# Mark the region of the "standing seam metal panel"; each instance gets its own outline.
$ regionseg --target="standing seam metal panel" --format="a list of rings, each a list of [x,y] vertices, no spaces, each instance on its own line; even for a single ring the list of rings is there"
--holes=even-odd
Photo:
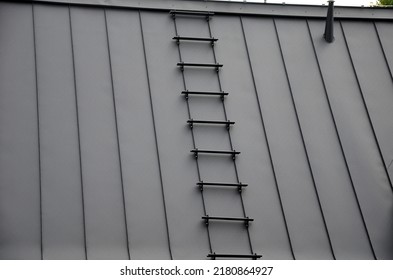
[[[125,209],[127,214],[127,220],[131,259],[170,259],[167,241],[166,230],[166,223],[158,166],[158,160],[155,149],[153,120],[151,111],[145,108],[150,108],[147,76],[142,74],[145,67],[141,29],[138,12],[132,11],[107,10],[107,18],[113,76],[115,102],[118,122],[120,149],[124,180]],[[152,176],[145,176],[147,171]]]
[[[302,52],[307,46],[298,42],[304,41],[305,29],[301,27],[300,21],[294,21],[290,24],[285,20],[278,20],[274,22],[284,66],[290,91],[290,94],[294,108],[297,122],[299,128],[304,151],[309,169],[314,188],[315,196],[323,224],[327,239],[329,248],[326,252],[330,251],[334,259],[336,259],[329,230],[327,226],[326,218],[321,201],[321,188],[317,179],[318,171],[312,163],[313,159],[312,155],[313,151],[311,144],[315,144],[311,140],[312,131],[316,128],[317,133],[314,136],[320,132],[316,123],[317,118],[309,115],[305,109],[314,107],[320,105],[313,99],[313,106],[307,106],[302,102],[311,97],[306,95],[317,90],[314,83],[312,83],[313,79],[305,82],[301,80],[305,71],[308,75],[315,72],[306,72],[310,70],[311,65]],[[299,66],[302,75],[297,75]],[[312,140],[319,141],[316,138]]]
[[[39,98],[38,109],[40,113],[40,131],[42,188],[43,240],[43,259],[81,259],[85,258],[83,207],[81,191],[80,166],[78,143],[78,133],[76,113],[72,53],[70,41],[70,30],[68,9],[60,7],[53,7],[34,5],[36,42],[38,94]]]
[[[17,5],[6,3],[0,3],[0,37],[1,47],[0,58],[2,62],[0,66],[0,210],[0,259],[41,259],[40,190],[39,181],[38,154],[37,105],[36,92],[34,48],[32,9],[31,5]]]
[[[291,99],[283,63],[277,39],[277,35],[272,19],[260,19],[244,17],[243,21],[246,38],[255,75],[255,80],[259,98],[261,111],[264,115],[267,136],[270,140],[272,157],[282,200],[295,257],[299,259],[316,257],[316,251],[320,258],[321,245],[318,238],[324,238],[321,221],[318,215],[318,210],[313,192],[313,188],[295,117],[295,113]],[[322,251],[322,256],[326,251],[326,247]]]
[[[342,22],[340,22],[340,25],[344,40],[352,68],[356,81],[357,86],[367,120],[370,126],[374,144],[378,154],[373,158],[380,164],[376,164],[379,172],[379,183],[375,186],[369,184],[368,188],[378,186],[378,189],[372,189],[371,193],[367,193],[366,199],[372,200],[370,199],[376,200],[375,207],[372,206],[371,203],[364,203],[363,206],[371,217],[369,221],[370,225],[370,232],[375,240],[373,245],[378,259],[391,259],[392,247],[391,239],[387,238],[390,234],[392,226],[391,218],[392,200],[392,186],[383,157],[380,144],[373,123],[371,115],[362,87],[361,78],[364,78],[363,83],[369,79],[363,75],[358,75],[352,54],[353,50],[350,46]],[[357,45],[354,45],[355,51],[360,51],[356,49]],[[369,89],[370,85],[364,84],[368,86],[365,88]],[[384,124],[381,121],[379,125]],[[381,228],[385,228],[385,230],[381,230]],[[362,60],[360,57],[360,64]]]
[[[392,30],[393,30],[389,24],[385,23],[379,23],[381,22],[376,23],[374,22],[375,31],[376,31],[383,55],[387,65],[389,73],[393,84],[393,41],[388,39],[393,37],[393,33]],[[392,177],[393,179],[393,157],[390,161],[390,158],[388,156],[388,161],[386,162],[388,171],[391,179]]]
[[[71,8],[74,47],[75,65],[78,100],[83,173],[85,196],[86,231],[87,237],[87,251],[89,259],[118,259],[127,258],[127,239],[124,221],[124,208],[122,194],[121,176],[119,163],[115,116],[110,74],[110,68],[107,45],[104,11],[99,9]]]
[[[287,25],[289,31],[279,25],[285,25],[285,20],[279,20],[276,22],[273,18],[273,23],[276,31],[277,39],[286,76],[290,95],[295,114],[297,124],[300,134],[301,141],[313,187],[314,199],[317,205],[319,215],[322,223],[319,227],[320,232],[318,244],[321,245],[319,253],[321,258],[329,258],[330,253],[335,260],[335,255],[333,250],[329,232],[327,228],[326,219],[322,209],[320,196],[316,182],[314,171],[312,167],[309,152],[307,148],[304,128],[300,121],[302,117],[299,113],[299,104],[295,95],[298,84],[290,75],[291,72],[294,73],[292,63],[297,59],[294,57],[288,56],[288,51],[291,55],[291,48],[286,44],[291,45],[291,39],[300,35],[299,30],[295,30],[297,26]],[[324,237],[326,237],[326,242],[324,242]]]
[[[381,22],[374,22],[375,31],[376,31],[379,43],[380,43],[381,49],[382,52],[388,68],[390,76],[393,83],[393,45],[392,41],[389,41],[388,38],[392,38],[393,34],[392,33],[391,25],[390,27],[389,24]]]
[[[377,144],[384,161],[385,170],[388,175],[388,182],[393,191],[391,176],[387,170],[387,168],[393,159],[393,147],[390,142],[393,137],[393,122],[388,122],[385,120],[393,119],[393,112],[391,109],[393,105],[393,84],[391,78],[390,72],[380,45],[377,34],[372,22],[353,23],[351,22],[342,22],[343,31],[345,35],[348,49],[358,81],[361,95],[365,105],[375,136]]]
[[[156,124],[155,120],[154,109],[151,87],[150,82],[149,70],[146,51],[146,50],[143,27],[141,13],[139,10],[138,14],[139,20],[142,39],[143,49],[145,64],[147,78],[148,84],[149,95],[150,105],[153,122],[153,127],[155,139],[155,145],[157,157],[159,174],[160,179],[162,199],[163,199],[164,213],[166,226],[168,245],[170,258],[173,259],[173,257],[169,232],[168,224],[167,211],[165,197],[165,192],[163,182],[162,170],[158,143],[157,134]]]
[[[391,205],[388,201],[392,191],[386,185],[386,173],[384,173],[383,164],[379,155],[378,151],[359,91],[356,79],[346,47],[344,38],[339,23],[335,23],[335,40],[333,44],[326,44],[320,37],[320,31],[323,27],[323,23],[318,23],[311,21],[310,27],[325,83],[327,92],[330,99],[332,108],[348,165],[353,181],[354,187],[370,238],[377,258],[381,257],[381,250],[385,252],[385,248],[380,244],[386,244],[387,239],[376,236],[379,231],[388,233],[391,226],[391,218],[388,217]]]
[[[248,60],[255,93],[256,100],[261,120],[261,123],[268,152],[269,159],[272,169],[273,176],[274,178],[274,182],[277,192],[279,202],[285,228],[286,233],[288,238],[289,246],[292,258],[295,259],[291,238],[289,232],[287,220],[283,206],[282,195],[278,185],[277,177],[275,169],[274,163],[271,152],[271,143],[269,143],[269,139],[267,135],[265,122],[260,104],[261,104],[258,93],[258,90],[256,85],[255,76],[249,51],[243,21],[240,15],[240,20],[243,36],[245,46]]]
[[[306,149],[310,159],[310,166],[315,179],[315,185],[324,219],[326,230],[329,237],[335,258],[344,259],[352,258],[351,250],[358,247],[355,236],[364,229],[358,214],[358,208],[351,187],[350,179],[346,170],[345,164],[326,98],[314,54],[313,47],[309,34],[307,22],[303,20],[291,21],[291,28],[286,24],[286,29],[293,35],[284,39],[283,44],[284,54],[286,58],[288,70],[301,127],[304,135]],[[352,221],[351,227],[346,226]]]
[[[340,150],[344,163],[346,172],[352,188],[343,188],[338,185],[339,191],[335,185],[335,191],[338,195],[336,200],[344,199],[341,203],[336,205],[338,211],[335,219],[331,220],[335,222],[338,221],[336,226],[343,234],[334,241],[339,245],[335,247],[341,251],[338,257],[350,259],[371,258],[369,253],[370,249],[374,260],[376,257],[371,242],[368,230],[365,224],[364,216],[360,207],[358,197],[354,185],[353,178],[348,163],[347,156],[344,150],[341,136],[338,129],[336,117],[334,115],[330,96],[329,95],[318,56],[316,44],[327,47],[327,44],[322,37],[316,36],[313,38],[309,22],[307,20],[307,25],[315,57],[318,67],[318,71],[320,75],[329,111],[333,124],[335,133],[337,137]],[[319,27],[322,31],[322,22],[319,22]]]
[[[113,101],[113,105],[115,125],[117,145],[117,151],[119,163],[120,178],[121,190],[122,202],[123,206],[125,234],[126,240],[126,246],[128,259],[130,259],[129,236],[128,232],[127,215],[125,198],[124,189],[124,185],[122,161],[120,151],[120,145],[119,134],[118,123],[117,110],[115,98],[114,85],[113,76],[112,63],[110,46],[108,30],[107,15],[106,9],[104,8],[105,27],[106,35],[107,46],[109,62],[110,75],[111,87]]]

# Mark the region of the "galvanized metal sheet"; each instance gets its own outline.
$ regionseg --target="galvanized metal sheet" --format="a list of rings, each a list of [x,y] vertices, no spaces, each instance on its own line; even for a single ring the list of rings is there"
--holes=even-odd
[[[393,41],[389,39],[392,38],[393,34],[392,35],[393,31],[389,23],[383,22],[375,22],[376,30],[378,33],[379,38],[381,45],[382,50],[386,59],[390,71],[390,75],[393,75],[393,42]]]
[[[0,37],[1,47],[0,58],[2,62],[0,68],[0,216],[0,259],[41,259],[40,187],[37,106],[35,74],[34,45],[32,9],[31,5],[16,5],[1,3],[0,8]]]
[[[255,73],[255,77],[261,109],[266,123],[267,136],[270,140],[272,155],[278,182],[278,187],[282,195],[283,206],[285,213],[294,253],[296,259],[319,258],[332,258],[318,203],[299,129],[296,119],[296,112],[291,99],[290,91],[281,55],[274,24],[272,20],[264,20],[260,22],[250,19],[245,19],[245,32],[250,52],[250,56]],[[290,39],[302,31],[298,27],[286,28],[286,22],[280,20],[277,27],[280,40]],[[288,56],[284,53],[284,59]]]
[[[141,31],[138,12],[112,11],[107,9],[107,16],[108,30],[113,76],[120,149],[125,197],[125,207],[127,218],[128,235],[130,244],[131,259],[170,259],[167,239],[163,200],[159,173],[152,116],[143,50]]]
[[[245,208],[248,216],[255,219],[250,226],[251,239],[254,252],[263,254],[264,258],[273,259],[292,259],[279,200],[268,152],[252,78],[240,21],[239,17],[216,17],[211,20],[212,31],[219,39],[216,48],[217,58],[225,64],[220,74],[223,86],[229,93],[225,101],[227,109],[228,118],[236,122],[231,130],[232,140],[235,149],[242,152],[236,161],[240,180],[250,185],[243,192]]]
[[[364,22],[356,24],[349,22],[344,22],[343,26],[354,65],[355,70],[358,77],[360,86],[365,100],[376,135],[384,160],[385,166],[389,166],[393,159],[393,147],[390,142],[393,136],[393,122],[387,120],[393,119],[393,112],[391,108],[393,105],[393,87],[392,78],[389,72],[388,66],[383,54],[382,49],[377,37],[375,26],[371,23]],[[390,172],[390,180],[393,181],[393,174]],[[393,190],[392,182],[390,184]]]
[[[377,258],[392,258],[391,240],[392,218],[391,212],[393,200],[392,195],[378,150],[359,90],[339,22],[335,24],[335,40],[333,44],[327,44],[320,38],[320,31],[324,23],[311,22],[310,25],[318,57],[325,82],[328,95],[331,101],[332,108],[343,147],[353,181],[355,194],[358,198],[360,205],[371,240],[372,247]],[[370,251],[367,247],[365,232],[360,229],[351,236],[358,245],[351,248],[351,258],[365,257],[371,258]],[[353,222],[358,221],[358,215],[354,215],[349,222],[350,227],[354,226]]]
[[[37,59],[38,89],[38,101],[40,128],[41,172],[42,183],[43,243],[44,259],[85,259],[85,255],[83,194],[81,178],[78,129],[76,106],[72,50],[68,9],[59,7],[34,6]]]
[[[315,186],[324,220],[331,244],[334,257],[338,259],[348,259],[358,254],[351,253],[354,247],[357,252],[357,246],[362,246],[368,249],[368,244],[361,237],[364,230],[358,211],[348,171],[345,164],[345,160],[334,124],[323,82],[318,66],[306,21],[294,21],[288,24],[280,21],[279,33],[283,32],[287,36],[282,36],[282,46],[295,104],[303,134],[306,148],[310,162],[310,167],[315,180]]]
[[[86,221],[87,251],[89,259],[128,259],[126,230],[122,191],[124,186],[121,178],[115,116],[111,77],[106,34],[104,11],[99,9],[71,8],[71,14],[74,43],[75,64],[79,118],[82,163]]]

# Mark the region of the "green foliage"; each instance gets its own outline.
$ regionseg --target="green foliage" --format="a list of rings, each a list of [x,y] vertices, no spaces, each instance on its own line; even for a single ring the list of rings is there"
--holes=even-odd
[[[377,3],[378,6],[393,6],[393,0],[378,0]]]

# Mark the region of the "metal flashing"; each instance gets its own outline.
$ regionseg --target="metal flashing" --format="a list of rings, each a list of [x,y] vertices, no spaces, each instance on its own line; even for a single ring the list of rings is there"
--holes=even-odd
[[[191,11],[210,12],[220,14],[260,16],[289,17],[310,18],[325,18],[327,6],[276,4],[236,2],[216,1],[175,0],[151,0],[147,1],[135,0],[20,0],[16,1],[4,0],[0,0],[0,2],[43,3],[57,5],[72,5],[96,7],[107,7],[146,10],[168,11],[175,10]],[[393,21],[393,8],[369,7],[354,7],[340,6],[335,8],[334,17],[338,19],[384,20]]]

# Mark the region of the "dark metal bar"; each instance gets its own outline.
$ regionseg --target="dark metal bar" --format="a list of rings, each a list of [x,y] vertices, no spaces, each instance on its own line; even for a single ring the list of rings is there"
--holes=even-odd
[[[189,16],[202,16],[207,17],[214,16],[214,14],[213,12],[195,11],[176,10],[171,10],[169,13],[174,16],[176,15]]]
[[[217,186],[222,187],[220,186],[229,187],[236,187],[240,194],[242,192],[243,188],[249,186],[246,184],[244,184],[240,182],[238,183],[230,183],[212,182],[205,182],[201,181],[197,183],[197,185],[202,193],[204,189],[204,186]]]
[[[202,219],[207,220],[216,220],[233,221],[242,221],[247,222],[254,221],[254,219],[246,217],[230,217],[212,216],[202,216]]]
[[[215,259],[216,258],[248,258],[257,259],[262,257],[262,255],[256,254],[221,254],[211,253],[213,254],[208,254],[207,257]]]
[[[216,96],[220,96],[222,97],[228,95],[228,92],[218,91],[217,92],[211,91],[191,91],[185,90],[180,93],[186,95],[187,98],[189,94],[194,95],[205,95]]]
[[[200,186],[225,186],[242,187],[247,187],[248,185],[249,184],[238,183],[234,183],[216,182],[206,182],[200,181],[202,182],[197,182],[197,185]]]
[[[231,121],[221,121],[205,120],[195,120],[191,119],[187,121],[187,123],[192,124],[212,124],[223,125],[227,125],[227,126],[235,124],[235,122]]]
[[[213,37],[196,37],[180,36],[176,36],[171,39],[178,41],[201,41],[210,42],[214,42],[218,41],[218,39]]]
[[[223,64],[215,63],[196,63],[185,62],[181,62],[177,63],[177,66],[181,67],[182,70],[185,67],[201,67],[216,68],[217,71],[219,67],[220,68],[223,67]]]
[[[215,154],[227,154],[235,156],[235,155],[240,154],[240,152],[233,150],[205,150],[193,149],[189,152],[191,152],[197,155],[198,153]]]

